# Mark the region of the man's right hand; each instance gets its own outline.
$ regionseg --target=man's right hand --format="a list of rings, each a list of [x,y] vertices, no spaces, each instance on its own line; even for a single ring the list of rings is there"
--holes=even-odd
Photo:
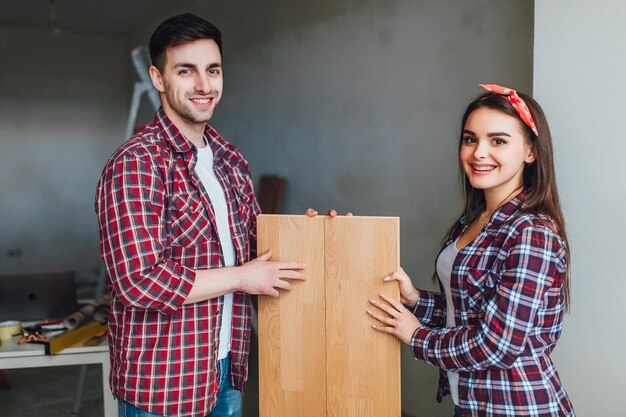
[[[278,297],[279,293],[278,289],[291,290],[292,286],[286,279],[306,280],[305,274],[301,271],[305,269],[305,264],[300,262],[284,262],[270,261],[272,254],[271,248],[260,256],[253,260],[248,262],[241,266],[236,268],[239,281],[239,287],[241,291],[251,294],[268,295],[274,297]]]

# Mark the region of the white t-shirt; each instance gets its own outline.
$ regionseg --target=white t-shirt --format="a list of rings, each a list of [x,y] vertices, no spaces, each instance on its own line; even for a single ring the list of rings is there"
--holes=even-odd
[[[203,148],[198,148],[196,169],[195,169],[208,195],[214,210],[219,239],[224,259],[224,266],[234,266],[236,258],[235,251],[229,226],[228,209],[224,191],[213,169],[213,154],[209,144]],[[231,345],[231,335],[233,300],[233,294],[229,293],[224,295],[221,327],[219,337],[219,342],[218,359],[223,359],[229,354]]]
[[[437,259],[436,266],[438,276],[443,286],[446,299],[446,327],[455,327],[455,317],[451,294],[450,285],[452,269],[454,261],[459,251],[456,247],[456,241],[454,241],[441,252]],[[454,404],[459,406],[458,391],[458,384],[459,376],[457,372],[447,371],[451,394]]]

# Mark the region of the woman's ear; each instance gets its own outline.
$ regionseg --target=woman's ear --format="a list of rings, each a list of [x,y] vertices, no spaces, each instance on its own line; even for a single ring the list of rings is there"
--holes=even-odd
[[[530,164],[534,162],[536,158],[535,155],[535,150],[534,146],[531,146],[527,148],[527,154],[525,158],[525,162],[528,164]]]

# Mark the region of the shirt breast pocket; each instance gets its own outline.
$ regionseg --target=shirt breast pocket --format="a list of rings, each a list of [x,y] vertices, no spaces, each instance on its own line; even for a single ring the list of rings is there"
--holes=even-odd
[[[475,316],[481,313],[487,300],[493,295],[498,278],[497,274],[489,270],[481,269],[470,269],[467,275],[466,284],[466,298],[468,306],[468,316]]]
[[[208,239],[209,235],[210,222],[199,195],[195,192],[191,192],[187,194],[176,194],[171,197],[169,205],[171,245],[188,247],[195,246]]]
[[[244,192],[237,187],[234,187],[234,192],[236,207],[237,207],[235,219],[235,226],[243,232],[247,231],[252,212],[251,203],[251,198]]]

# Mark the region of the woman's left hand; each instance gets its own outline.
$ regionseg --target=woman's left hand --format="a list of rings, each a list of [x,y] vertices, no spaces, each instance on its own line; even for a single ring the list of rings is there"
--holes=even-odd
[[[383,314],[367,309],[367,313],[372,317],[382,323],[382,325],[372,325],[372,328],[380,332],[388,333],[393,335],[408,345],[410,345],[411,340],[416,329],[422,326],[419,320],[399,302],[383,294],[379,294],[382,301],[370,299],[370,303],[387,314]]]

